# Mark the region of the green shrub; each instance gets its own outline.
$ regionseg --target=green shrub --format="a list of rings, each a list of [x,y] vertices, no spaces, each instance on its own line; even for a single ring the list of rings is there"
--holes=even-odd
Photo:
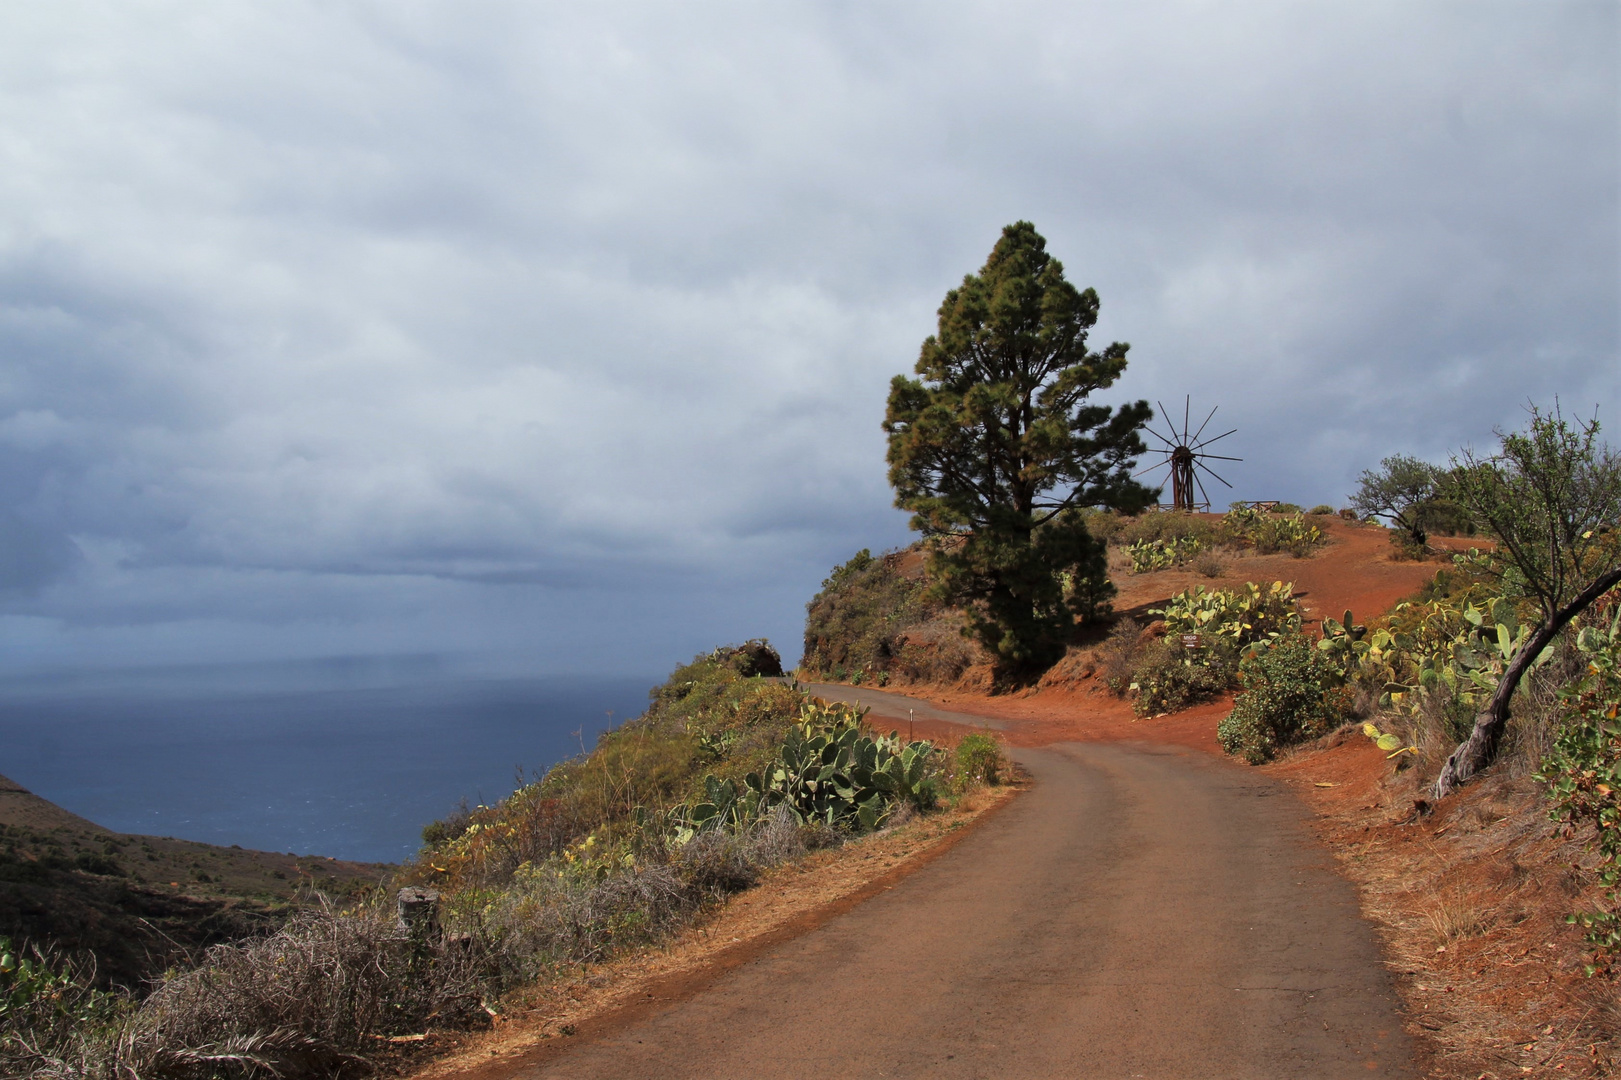
[[[1280,748],[1323,735],[1341,715],[1332,677],[1317,648],[1303,634],[1288,633],[1252,650],[1239,665],[1241,689],[1232,712],[1218,726],[1218,739],[1224,750],[1255,765],[1271,759]]]
[[[1079,511],[1091,536],[1107,544],[1117,543],[1120,534],[1131,519],[1114,511],[1097,508],[1085,508]]]
[[[1588,973],[1616,975],[1621,955],[1621,807],[1621,608],[1618,604],[1608,626],[1584,627],[1577,639],[1577,646],[1589,663],[1587,675],[1561,692],[1564,713],[1552,751],[1544,761],[1538,777],[1547,784],[1552,816],[1571,832],[1587,826],[1593,830],[1589,844],[1600,856],[1598,875],[1605,899],[1599,908],[1574,914],[1569,920],[1586,926],[1588,942],[1594,950]]]
[[[1236,648],[1219,638],[1209,638],[1206,646],[1197,650],[1186,649],[1179,640],[1168,636],[1164,641],[1144,650],[1133,673],[1130,688],[1135,694],[1132,707],[1139,716],[1155,716],[1178,711],[1191,705],[1218,695],[1230,685],[1236,668]]]
[[[1327,504],[1318,504],[1310,509],[1309,514],[1315,516],[1323,515],[1324,516],[1335,514],[1335,509],[1331,506]]]
[[[926,740],[903,744],[897,735],[873,737],[861,733],[860,722],[864,710],[846,705],[807,704],[802,723],[791,727],[766,771],[747,773],[742,789],[710,781],[711,792],[725,791],[728,800],[735,798],[744,818],[771,808],[786,807],[801,823],[820,823],[848,833],[874,830],[901,803],[922,811],[932,807],[936,794],[937,752]]]
[[[1302,514],[1296,512],[1290,516],[1267,516],[1252,535],[1251,539],[1257,552],[1261,554],[1269,554],[1281,551],[1298,558],[1309,557],[1324,541],[1324,535],[1317,525],[1306,522]]]
[[[16,946],[8,939],[0,936],[0,1076],[26,1076],[45,1073],[53,1064],[96,1057],[106,1049],[97,1045],[111,1041],[129,1010],[128,998],[94,989],[90,970],[81,970],[66,958]]]
[[[1391,548],[1390,557],[1399,561],[1422,561],[1430,554],[1425,544],[1415,542],[1407,531],[1393,528],[1388,530],[1388,538]]]
[[[986,734],[976,733],[964,737],[955,751],[956,776],[958,785],[964,789],[974,783],[982,783],[993,786],[999,783],[1003,764],[1003,754],[1001,748],[994,738]]]
[[[735,646],[696,656],[651,692],[648,712],[600,736],[592,752],[553,767],[541,780],[523,786],[495,806],[461,810],[423,830],[425,850],[406,876],[444,890],[503,888],[522,865],[543,863],[591,834],[606,842],[637,833],[637,814],[658,816],[690,801],[702,790],[705,775],[721,770],[739,775],[766,768],[805,705],[805,694],[780,682],[741,675]]]
[[[1415,508],[1414,514],[1418,527],[1427,534],[1452,536],[1461,535],[1474,536],[1477,530],[1476,522],[1467,508],[1443,498],[1436,497],[1424,501]]]

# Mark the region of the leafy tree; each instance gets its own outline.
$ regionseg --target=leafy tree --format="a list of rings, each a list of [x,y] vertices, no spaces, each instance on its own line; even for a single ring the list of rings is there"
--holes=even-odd
[[[1443,481],[1443,495],[1467,509],[1498,540],[1498,572],[1504,591],[1535,601],[1540,616],[1529,638],[1510,660],[1491,698],[1477,715],[1471,733],[1449,756],[1432,788],[1435,798],[1445,796],[1494,759],[1509,717],[1511,699],[1525,671],[1571,620],[1621,581],[1621,457],[1598,441],[1599,421],[1568,423],[1557,408],[1548,415],[1533,406],[1526,431],[1500,435],[1501,452],[1483,460],[1467,449],[1455,458]]]
[[[1358,489],[1351,499],[1351,506],[1361,515],[1382,517],[1405,532],[1409,546],[1422,549],[1427,542],[1426,509],[1436,498],[1439,484],[1438,471],[1434,466],[1415,458],[1397,454],[1382,459],[1378,470],[1365,470],[1358,478]]]
[[[1156,494],[1130,478],[1136,456],[1145,451],[1138,430],[1153,414],[1145,400],[1113,408],[1088,402],[1091,395],[1114,384],[1126,367],[1127,344],[1114,342],[1101,352],[1087,352],[1087,337],[1098,316],[1097,293],[1072,287],[1032,224],[1020,221],[1006,227],[983,268],[947,294],[938,313],[938,331],[923,343],[914,378],[894,377],[884,425],[896,505],[913,513],[911,526],[934,540],[929,567],[937,599],[966,607],[969,629],[996,657],[998,679],[1043,668],[1059,658],[1076,619],[1095,616],[1111,597],[1103,544],[1088,534],[1080,507],[1101,505],[1129,511],[1141,510]]]

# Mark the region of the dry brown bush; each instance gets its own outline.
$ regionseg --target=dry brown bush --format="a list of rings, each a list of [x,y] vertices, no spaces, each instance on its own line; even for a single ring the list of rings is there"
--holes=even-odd
[[[1113,541],[1125,547],[1138,542],[1167,541],[1183,538],[1192,538],[1207,548],[1215,546],[1219,540],[1216,526],[1206,518],[1178,512],[1147,512],[1132,518],[1127,518],[1113,537]]]
[[[294,918],[278,933],[256,941],[212,948],[197,968],[166,980],[145,1000],[109,1053],[116,1075],[191,1080],[218,1077],[323,1077],[362,1067],[370,1038],[418,1031],[430,1018],[441,1027],[468,1027],[488,1021],[482,1006],[484,982],[480,952],[467,940],[410,941],[379,911],[345,914],[317,910]]]
[[[1095,652],[1099,671],[1110,690],[1119,696],[1123,696],[1128,690],[1132,675],[1140,660],[1145,645],[1142,627],[1135,620],[1122,616],[1112,629],[1106,641]]]

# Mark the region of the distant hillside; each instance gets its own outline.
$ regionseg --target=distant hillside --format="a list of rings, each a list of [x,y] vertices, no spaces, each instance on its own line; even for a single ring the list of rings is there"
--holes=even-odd
[[[45,830],[64,828],[85,831],[108,831],[83,818],[79,817],[32,793],[7,777],[0,775],[0,826]]]
[[[380,884],[392,870],[388,866],[222,847],[189,841],[118,833],[81,818],[0,775],[0,936],[94,954],[102,980],[137,987],[182,955],[214,943],[272,929],[316,890],[328,895],[349,896]]]

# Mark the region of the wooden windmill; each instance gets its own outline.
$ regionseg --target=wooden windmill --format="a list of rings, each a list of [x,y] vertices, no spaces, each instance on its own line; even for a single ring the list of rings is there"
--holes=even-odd
[[[1168,466],[1172,495],[1171,508],[1188,512],[1210,509],[1210,503],[1199,476],[1201,470],[1231,489],[1231,484],[1204,463],[1209,460],[1241,461],[1241,458],[1217,455],[1203,449],[1235,432],[1237,428],[1209,438],[1201,437],[1217,409],[1213,407],[1205,422],[1189,436],[1191,397],[1185,399],[1184,422],[1179,434],[1173,419],[1167,420],[1170,438],[1146,424],[1144,429],[1165,445],[1161,448],[1150,449],[1149,453],[1163,455],[1162,459],[1136,475],[1142,476]],[[1166,409],[1160,404],[1160,417],[1166,416]]]

